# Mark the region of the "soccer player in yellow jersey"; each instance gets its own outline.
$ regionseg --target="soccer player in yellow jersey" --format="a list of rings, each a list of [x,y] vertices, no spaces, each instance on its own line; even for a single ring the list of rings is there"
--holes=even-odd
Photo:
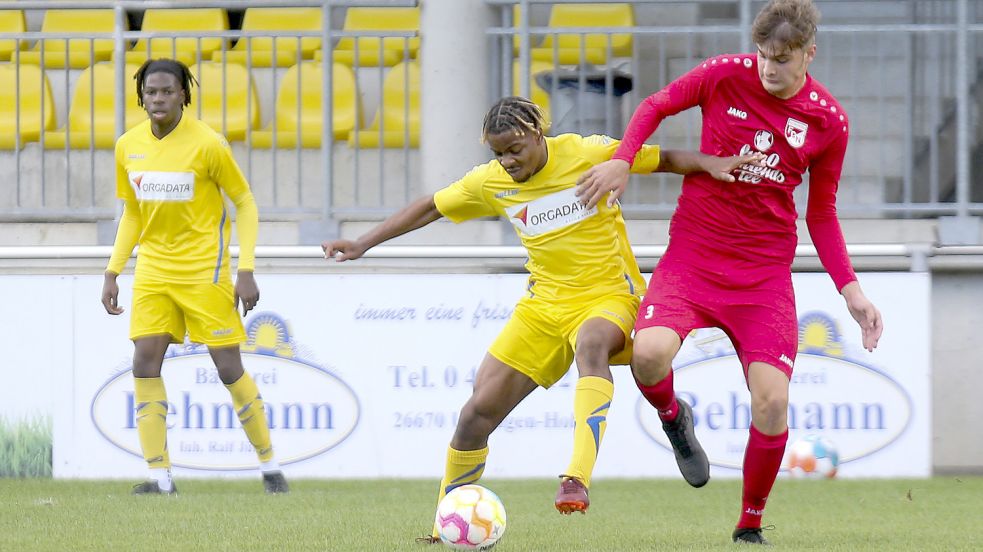
[[[237,311],[241,300],[244,315],[258,303],[260,293],[253,275],[255,246],[258,228],[258,211],[252,193],[224,138],[202,122],[183,114],[183,107],[190,104],[193,77],[185,65],[169,58],[146,61],[135,74],[138,103],[146,110],[150,118],[119,137],[115,147],[117,196],[125,202],[102,291],[102,303],[109,315],[121,315],[116,279],[138,242],[139,246],[134,279],[130,336],[134,344],[133,370],[138,434],[150,475],[148,480],[134,487],[134,494],[173,494],[177,490],[172,480],[166,435],[167,396],[160,376],[163,358],[170,343],[183,343],[186,333],[193,342],[206,344],[220,378],[228,389],[243,428],[258,455],[265,491],[272,493],[288,492],[288,485],[273,453],[263,400],[252,377],[244,371],[239,346],[246,336]],[[233,288],[229,261],[230,217],[223,194],[235,205],[240,252],[236,282]]]
[[[566,134],[555,137],[545,136],[543,115],[535,104],[524,98],[506,97],[497,102],[484,118],[483,139],[493,151],[496,160],[474,168],[458,181],[428,197],[419,198],[356,240],[335,240],[322,243],[326,258],[344,261],[360,258],[371,247],[444,217],[456,222],[487,216],[502,216],[512,223],[529,256],[526,266],[530,273],[527,290],[480,365],[470,399],[464,404],[449,449],[438,499],[456,487],[478,481],[486,464],[488,437],[516,405],[539,386],[547,388],[562,378],[575,359],[580,373],[574,400],[575,423],[573,456],[562,478],[554,504],[561,513],[584,512],[589,507],[588,489],[614,389],[609,364],[627,364],[630,357],[630,334],[645,286],[629,244],[619,204],[584,208],[575,193],[577,178],[587,169],[612,155],[620,143],[608,137]],[[636,172],[672,171],[682,173],[707,171],[722,179],[738,164],[755,161],[754,156],[719,158],[695,153],[660,151],[657,146],[646,146],[638,155],[632,168]],[[429,540],[437,539],[436,529]]]

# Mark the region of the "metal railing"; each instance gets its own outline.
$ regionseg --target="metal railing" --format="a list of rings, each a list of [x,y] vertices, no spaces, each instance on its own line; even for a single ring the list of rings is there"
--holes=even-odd
[[[409,40],[418,38],[418,31],[349,31],[342,28],[346,7],[417,7],[418,0],[255,0],[246,5],[239,1],[108,1],[44,2],[27,0],[0,9],[17,9],[41,18],[46,10],[112,9],[116,23],[111,32],[0,32],[0,40],[17,40],[37,51],[32,64],[21,63],[22,49],[12,51],[15,104],[22,103],[21,88],[47,90],[54,102],[41,101],[39,109],[14,109],[12,145],[0,150],[0,221],[71,221],[112,220],[117,214],[112,150],[114,139],[136,123],[125,113],[135,105],[132,77],[135,56],[146,53],[136,64],[151,55],[151,40],[170,40],[172,57],[180,57],[190,66],[215,63],[221,65],[220,78],[207,81],[200,76],[189,111],[228,137],[236,157],[250,181],[264,220],[330,219],[376,212],[388,204],[407,201],[414,176],[409,173],[418,156],[409,136],[419,130],[406,128],[401,140],[393,140],[387,126],[392,111],[402,111],[397,118],[409,119],[409,93],[403,106],[381,101],[384,76],[390,68],[361,64],[366,42],[376,38],[381,59],[384,39],[403,42],[401,62],[410,62]],[[247,30],[177,31],[127,30],[129,17],[146,9],[192,8],[234,10],[270,7],[310,7],[322,9],[322,31],[251,31]],[[95,124],[85,132],[72,128],[72,103],[80,77],[96,63],[111,66],[114,127],[109,141],[97,140]],[[243,63],[248,82],[241,84],[241,104],[234,108],[226,101],[215,110],[209,110],[204,97],[224,94],[233,86],[227,60],[234,41],[249,40]],[[68,58],[69,41],[87,40],[92,62],[78,68],[47,63],[45,41],[64,41],[64,55]],[[256,64],[251,45],[258,38],[272,39],[271,58],[279,58],[277,40],[295,40],[294,57],[286,63]],[[344,87],[356,109],[350,132],[335,132],[333,104],[331,91]],[[300,123],[313,92],[321,97],[319,135],[314,135]],[[298,123],[285,130],[277,105],[282,94],[296,98],[294,118]],[[332,71],[335,48],[341,39],[352,40],[353,60]],[[86,109],[91,122],[97,107],[96,89],[104,90],[108,83],[90,79]],[[301,71],[289,72],[290,66],[317,66],[320,81],[301,80]],[[114,45],[111,61],[95,56],[96,43],[112,39]],[[26,65],[39,65],[42,69],[28,88],[20,79]],[[301,40],[320,39],[320,61],[310,52],[301,52]],[[20,130],[33,125],[32,117],[41,119],[41,132],[22,138]],[[178,51],[177,40],[194,39],[190,57]],[[216,53],[202,50],[204,40],[220,39]],[[52,132],[67,135],[62,146],[52,148]],[[367,134],[375,134],[378,147],[360,145]],[[352,78],[336,84],[335,75],[338,70]],[[246,120],[245,128],[230,129],[231,121]],[[257,146],[256,137],[265,133],[265,144]],[[285,80],[288,73],[297,76],[295,85]],[[408,72],[401,88],[410,89]],[[380,123],[369,127],[375,117]],[[254,124],[257,108],[259,125]]]
[[[983,214],[983,128],[979,114],[983,109],[983,3],[966,0],[815,0],[825,17],[819,32],[820,52],[811,70],[841,101],[852,118],[852,138],[842,177],[839,206],[842,213],[858,217],[902,217],[969,216]],[[581,4],[587,1],[484,0],[501,9],[501,23],[487,30],[494,56],[486,62],[493,77],[491,96],[534,93],[535,78],[530,76],[531,48],[544,37],[604,35],[603,65],[561,64],[557,47],[548,53],[551,79],[541,91],[554,106],[565,101],[571,120],[553,117],[558,129],[619,135],[636,103],[706,57],[727,51],[749,51],[752,10],[761,4],[747,0],[635,0],[635,24],[628,27],[576,27],[557,29],[546,27],[549,3]],[[247,55],[246,68],[256,87],[246,87],[245,106],[259,98],[261,127],[247,126],[243,138],[232,141],[233,150],[252,184],[264,220],[375,218],[393,211],[418,192],[419,151],[412,145],[407,127],[400,147],[360,147],[359,134],[376,133],[376,142],[385,142],[386,122],[368,131],[370,112],[353,128],[354,140],[334,136],[334,110],[323,109],[320,139],[305,147],[301,130],[294,130],[294,145],[281,144],[275,106],[287,67],[258,68]],[[116,213],[112,150],[93,146],[50,148],[43,131],[35,140],[0,151],[0,221],[55,221],[112,219]],[[150,32],[125,30],[128,14],[150,8],[207,7],[243,9],[241,1],[108,1],[46,2],[27,0],[3,8],[24,10],[113,8],[117,23],[112,33],[0,33],[0,38],[33,41],[76,39],[114,40],[115,135],[122,132],[129,80],[124,63],[126,47],[137,39],[166,38],[222,39],[221,52],[228,52],[232,40],[256,38],[320,39],[325,52],[333,50],[339,38],[388,37],[403,41],[404,59],[417,32],[350,32],[341,29],[342,8],[350,6],[414,6],[414,0],[253,1],[247,7],[323,7],[322,32]],[[630,217],[667,218],[674,206],[680,180],[670,176],[636,177],[624,204]],[[71,131],[69,108],[80,70],[47,68],[42,73],[53,91],[53,108],[42,102],[39,117],[54,109],[58,119],[52,130]],[[663,147],[696,149],[700,116],[693,110],[666,121],[654,137]],[[357,82],[364,111],[376,112],[388,70],[356,64]],[[321,57],[321,90],[336,90],[330,54]],[[631,54],[617,56],[612,37],[625,33],[632,36]],[[271,147],[256,147],[255,138],[259,130],[272,132]],[[233,113],[224,105],[217,126],[226,131]],[[627,77],[633,90],[620,94],[616,88]],[[18,128],[26,123],[19,110],[14,113]],[[513,6],[519,6],[519,22],[513,21]],[[587,59],[586,46],[580,46],[580,59]],[[409,88],[409,74],[405,72],[403,86]],[[407,95],[402,111],[411,109]],[[222,89],[229,85],[223,72]]]
[[[824,16],[818,34],[819,52],[809,71],[836,96],[851,118],[851,142],[843,170],[838,203],[841,213],[854,217],[902,218],[950,215],[965,217],[983,213],[983,148],[983,132],[979,114],[983,108],[983,3],[966,0],[875,0],[867,3],[848,0],[815,0]],[[626,119],[639,102],[708,57],[723,53],[754,51],[750,42],[752,11],[762,5],[749,0],[713,1],[637,0],[631,3],[637,24],[618,27],[568,27],[560,29],[549,27],[550,0],[485,0],[500,9],[500,24],[487,32],[494,45],[495,93],[502,95],[515,91],[535,97],[544,84],[567,81],[581,126],[557,130],[585,133],[601,132],[620,139]],[[665,218],[673,211],[681,180],[673,175],[635,176],[624,202],[626,212],[635,217]],[[700,121],[698,110],[690,110],[666,120],[652,139],[666,148],[698,149]],[[555,47],[561,34],[585,37],[589,34],[606,36],[606,63],[597,67],[584,63],[586,47],[581,39],[579,64],[564,64]],[[612,35],[628,33],[634,41],[629,56],[612,56]],[[544,49],[549,61],[537,76],[532,62],[544,58],[544,51],[534,47],[549,37],[554,49]],[[563,97],[563,90],[546,89],[555,122],[567,109],[556,110],[554,99]],[[630,92],[621,96],[614,80],[625,73],[633,80]],[[621,4],[610,0],[598,2],[571,0],[562,4]],[[804,205],[805,185],[797,191],[798,204]],[[678,15],[658,21],[653,12]],[[511,67],[513,56],[519,65],[514,82]]]

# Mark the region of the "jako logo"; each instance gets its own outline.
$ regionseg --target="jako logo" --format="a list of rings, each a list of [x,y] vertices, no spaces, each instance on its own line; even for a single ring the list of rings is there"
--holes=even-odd
[[[747,114],[745,111],[738,109],[734,107],[728,107],[727,114],[742,120],[747,120]]]
[[[889,445],[902,435],[912,421],[913,409],[911,398],[903,387],[882,371],[844,358],[841,344],[829,317],[822,313],[810,313],[800,318],[800,345],[791,382],[788,418],[790,443],[800,436],[811,433],[820,433],[836,443],[842,464],[873,454]],[[676,368],[674,374],[677,395],[693,407],[696,433],[712,464],[721,467],[741,469],[750,421],[750,400],[739,360],[731,353],[695,361]],[[656,411],[641,397],[635,408],[642,430],[658,444],[671,451]]]
[[[289,464],[323,454],[345,440],[356,428],[360,415],[359,402],[351,387],[327,369],[297,356],[283,320],[272,313],[257,313],[246,326],[249,340],[243,348],[243,360],[246,370],[253,376],[263,398],[274,447],[280,464]],[[194,469],[224,471],[254,469],[258,466],[256,455],[240,425],[228,391],[219,378],[206,349],[202,345],[171,346],[164,361],[164,378],[169,405],[167,424],[169,453],[174,466]],[[122,450],[142,459],[135,419],[132,372],[128,370],[111,378],[96,392],[91,405],[92,422],[102,436]]]

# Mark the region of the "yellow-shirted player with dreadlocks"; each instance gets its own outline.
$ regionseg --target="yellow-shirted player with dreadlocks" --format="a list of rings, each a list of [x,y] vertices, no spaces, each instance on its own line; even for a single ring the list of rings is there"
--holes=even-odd
[[[185,65],[172,59],[159,59],[146,61],[134,75],[138,101],[150,118],[119,137],[115,148],[117,196],[125,203],[105,277],[101,301],[109,314],[120,315],[117,278],[136,244],[140,245],[135,270],[130,335],[134,343],[133,371],[138,435],[150,473],[148,480],[133,487],[134,494],[171,494],[177,491],[172,480],[166,435],[167,396],[160,374],[168,344],[184,342],[186,333],[192,342],[206,344],[221,379],[230,392],[239,419],[258,456],[266,492],[285,493],[289,488],[273,452],[263,401],[252,377],[244,371],[239,347],[246,337],[237,309],[241,300],[244,317],[259,301],[259,290],[253,275],[255,247],[258,229],[258,210],[248,184],[238,166],[225,139],[200,120],[183,116],[183,107],[190,104],[193,77]],[[230,217],[223,194],[235,205],[240,252],[236,282],[233,287],[229,263]]]
[[[589,506],[588,490],[614,389],[609,364],[627,364],[630,357],[630,334],[645,285],[631,250],[619,204],[585,208],[576,194],[577,178],[588,168],[611,157],[620,142],[604,136],[583,137],[574,134],[546,137],[542,113],[534,103],[520,97],[506,97],[497,102],[485,116],[482,139],[489,145],[496,159],[473,169],[461,179],[431,196],[417,199],[356,240],[334,240],[322,244],[326,257],[344,261],[360,258],[369,248],[444,217],[456,222],[487,216],[502,216],[512,223],[528,255],[529,278],[527,291],[479,366],[472,395],[463,407],[448,452],[437,501],[453,488],[480,480],[488,453],[487,438],[511,410],[538,386],[548,388],[560,379],[575,359],[580,373],[574,396],[575,425],[573,454],[554,502],[561,513],[584,512]],[[729,180],[729,172],[742,163],[756,161],[753,156],[719,158],[696,153],[661,151],[655,145],[642,148],[631,170],[638,172],[672,171],[684,174],[701,170]],[[429,540],[436,541],[436,530]]]

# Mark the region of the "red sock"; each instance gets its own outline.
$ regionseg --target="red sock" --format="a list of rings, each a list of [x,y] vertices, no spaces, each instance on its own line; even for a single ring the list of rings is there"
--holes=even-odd
[[[776,435],[764,435],[752,425],[745,454],[743,468],[743,483],[742,512],[737,527],[746,528],[756,528],[761,526],[761,520],[766,502],[779,471],[788,437],[787,428],[783,433]]]
[[[666,422],[670,422],[676,419],[679,409],[676,399],[673,386],[673,373],[671,368],[667,376],[655,384],[650,386],[643,385],[636,377],[635,380],[636,384],[642,394],[651,405],[657,409],[660,419]]]

